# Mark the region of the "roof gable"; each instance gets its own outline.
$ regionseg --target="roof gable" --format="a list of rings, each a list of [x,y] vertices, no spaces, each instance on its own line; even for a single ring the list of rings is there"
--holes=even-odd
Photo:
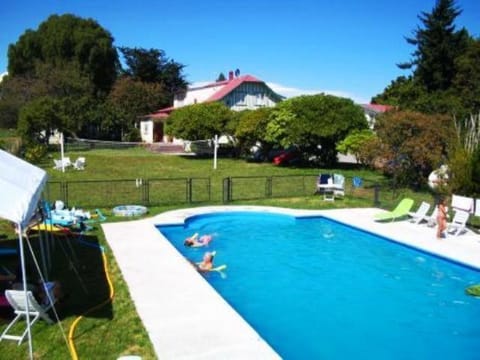
[[[222,99],[231,92],[242,84],[248,82],[260,83],[264,83],[265,82],[261,81],[254,77],[250,75],[246,75],[244,76],[238,77],[231,80],[227,80],[225,86],[224,86],[206,100],[208,102],[213,101],[217,101]]]

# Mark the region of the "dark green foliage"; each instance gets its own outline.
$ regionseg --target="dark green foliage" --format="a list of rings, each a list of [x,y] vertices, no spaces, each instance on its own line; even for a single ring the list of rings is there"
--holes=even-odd
[[[150,82],[143,82],[132,78],[127,75],[117,80],[107,100],[108,104],[115,112],[119,116],[118,123],[127,132],[134,128],[135,123],[142,117],[153,112],[158,109],[168,105],[168,93],[160,83]]]
[[[463,108],[471,114],[476,114],[480,112],[480,39],[472,40],[469,43],[465,52],[455,59],[456,72],[453,82],[453,93],[459,98]]]
[[[70,14],[63,15],[53,15],[40,25],[37,31],[27,30],[16,43],[9,46],[8,55],[8,71],[11,76],[25,75],[34,77],[38,75],[38,66],[45,64],[55,67],[71,64],[90,79],[96,91],[107,92],[115,81],[118,65],[118,57],[113,44],[113,37],[95,21],[91,19],[83,19]]]
[[[414,74],[420,83],[425,87],[428,92],[440,90],[440,91],[449,89],[455,75],[455,59],[464,51],[468,35],[465,30],[456,31],[454,23],[457,16],[461,14],[461,10],[456,7],[455,0],[438,0],[431,13],[422,12],[419,18],[425,28],[417,28],[414,32],[414,37],[407,38],[407,42],[417,47],[413,54],[413,58],[410,62],[398,65],[402,68],[410,68],[414,67]]]
[[[379,117],[375,127],[378,137],[382,143],[382,158],[384,165],[384,172],[393,177],[396,183],[416,187],[425,184],[428,176],[432,170],[437,168],[446,161],[447,152],[453,145],[455,137],[454,122],[446,115],[429,115],[408,111],[390,111]]]
[[[234,132],[234,134],[238,142],[239,151],[243,154],[248,154],[250,148],[258,143],[262,144],[261,145],[262,150],[266,155],[273,145],[265,140],[267,126],[269,122],[269,117],[272,111],[272,108],[260,108],[255,110],[248,110],[238,113],[238,122]]]
[[[61,105],[59,101],[50,97],[41,97],[30,102],[21,109],[18,125],[18,132],[26,144],[38,142],[39,143],[48,144],[48,137],[53,130],[58,129],[62,129],[63,118],[62,117]]]
[[[351,132],[348,136],[337,144],[337,151],[344,154],[353,154],[359,163],[366,165],[370,165],[369,156],[363,150],[367,148],[369,144],[376,140],[376,134],[372,130],[368,129],[362,130],[355,130]]]
[[[222,73],[224,72],[220,73],[216,80],[216,82],[218,82],[225,81],[226,79],[225,75]]]
[[[168,94],[166,102],[171,106],[174,94],[182,90],[185,90],[188,84],[183,74],[184,65],[168,58],[163,50],[157,49],[148,49],[138,48],[120,47],[119,49],[123,56],[127,67],[123,72],[135,80],[150,83],[158,83],[165,89]]]
[[[168,119],[166,131],[168,134],[186,140],[198,140],[211,139],[216,135],[223,135],[226,131],[226,127],[232,117],[232,111],[222,104],[217,102],[212,103],[198,104],[187,106],[174,110]]]
[[[322,164],[331,165],[336,163],[337,152],[336,147],[337,143],[342,140],[353,130],[367,129],[368,125],[362,109],[350,100],[329,95],[319,94],[319,95],[295,97],[282,102],[273,109],[267,129],[266,140],[277,143],[285,147],[292,145],[298,146],[303,153],[310,156],[317,155]]]
[[[413,74],[408,77],[400,77],[395,80],[380,94],[372,98],[372,102],[377,103],[395,105],[402,109],[411,110],[434,114],[435,113],[454,114],[458,117],[462,118],[479,111],[480,101],[480,49],[479,40],[473,39],[465,29],[455,30],[455,20],[462,12],[456,5],[455,0],[438,0],[430,13],[422,12],[419,18],[422,23],[423,27],[418,27],[413,33],[413,37],[407,38],[407,42],[415,47],[411,61],[398,65],[404,69],[413,69]]]

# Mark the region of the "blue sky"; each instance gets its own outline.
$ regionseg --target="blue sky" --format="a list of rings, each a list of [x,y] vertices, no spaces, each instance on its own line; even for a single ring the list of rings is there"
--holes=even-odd
[[[417,17],[421,11],[431,12],[436,0],[329,0],[286,0],[264,1],[243,0],[236,3],[224,0],[143,1],[67,0],[9,0],[0,6],[2,17],[0,24],[0,74],[7,70],[7,45],[16,42],[26,29],[37,29],[39,24],[53,14],[71,13],[81,17],[92,18],[111,33],[117,46],[153,48],[163,49],[169,57],[186,65],[185,74],[190,83],[213,81],[221,71],[227,76],[229,70],[240,69],[242,74],[251,74],[269,83],[276,91],[287,96],[325,92],[348,97],[358,102],[369,102],[371,97],[381,92],[396,76],[409,74],[397,68],[397,63],[409,60],[413,48],[404,41],[420,23]],[[480,37],[480,0],[457,0],[457,4],[464,12],[457,18],[456,27],[465,27],[473,36]]]

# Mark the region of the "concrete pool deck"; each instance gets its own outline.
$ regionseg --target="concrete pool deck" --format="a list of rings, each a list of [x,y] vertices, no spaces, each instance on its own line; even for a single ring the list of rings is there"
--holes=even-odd
[[[436,229],[403,221],[380,223],[373,221],[374,215],[382,210],[374,208],[319,210],[302,210],[257,206],[213,206],[178,210],[166,212],[151,218],[134,221],[102,224],[103,231],[129,289],[130,294],[139,315],[148,333],[158,358],[165,359],[276,359],[281,358],[241,316],[236,313],[228,304],[183,257],[154,226],[163,225],[183,224],[188,217],[199,214],[224,211],[242,211],[249,210],[288,214],[295,216],[324,216],[352,226],[378,234],[400,243],[480,269],[480,236],[470,231],[455,237],[450,235],[440,241],[435,238]]]

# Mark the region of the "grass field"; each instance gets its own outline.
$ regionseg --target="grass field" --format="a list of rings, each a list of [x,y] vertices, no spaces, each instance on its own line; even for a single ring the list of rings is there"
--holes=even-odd
[[[61,326],[67,334],[75,319],[93,306],[108,299],[109,289],[99,246],[105,247],[108,269],[115,291],[114,301],[89,313],[79,322],[74,334],[74,343],[80,359],[114,359],[121,355],[132,354],[140,355],[145,359],[155,358],[151,344],[131,301],[128,291],[115,261],[108,249],[100,227],[98,223],[80,242],[73,236],[56,238],[53,255],[52,278],[60,280],[69,296],[58,308]],[[212,179],[212,204],[221,203],[221,197],[213,194],[221,194],[223,178],[234,176],[316,175],[328,169],[276,167],[267,163],[250,163],[235,159],[219,159],[217,171],[213,169],[212,159],[201,159],[151,153],[141,148],[125,150],[99,150],[66,153],[73,160],[79,156],[85,156],[87,165],[84,171],[68,170],[64,173],[53,169],[53,158],[59,158],[58,152],[53,154],[39,165],[47,170],[50,181],[114,180],[143,178],[149,179],[189,177],[203,177]],[[243,201],[233,203],[264,205],[301,208],[368,207],[373,205],[372,192],[363,197],[361,193],[347,194],[345,199],[333,202],[326,202],[318,195]],[[41,359],[69,359],[69,353],[58,325],[48,325],[40,321],[33,328],[35,358]],[[430,193],[415,193],[404,190],[395,192],[381,192],[381,205],[387,207],[396,204],[401,196],[412,196],[417,204],[424,199],[433,202]],[[26,344],[19,346],[12,342],[1,342],[2,359],[18,359],[27,357],[28,349]],[[380,174],[359,169],[348,168],[335,170],[349,177],[357,175],[371,182],[385,183],[385,179]],[[15,236],[7,223],[0,223],[0,246],[16,246]],[[175,208],[192,206],[187,204],[149,207],[149,215]],[[1,264],[15,268],[16,256],[0,258]],[[126,219],[112,217],[111,208],[102,208],[109,221],[122,221]],[[39,240],[34,236],[31,240],[34,247],[38,247]],[[104,190],[92,188],[89,197]]]

